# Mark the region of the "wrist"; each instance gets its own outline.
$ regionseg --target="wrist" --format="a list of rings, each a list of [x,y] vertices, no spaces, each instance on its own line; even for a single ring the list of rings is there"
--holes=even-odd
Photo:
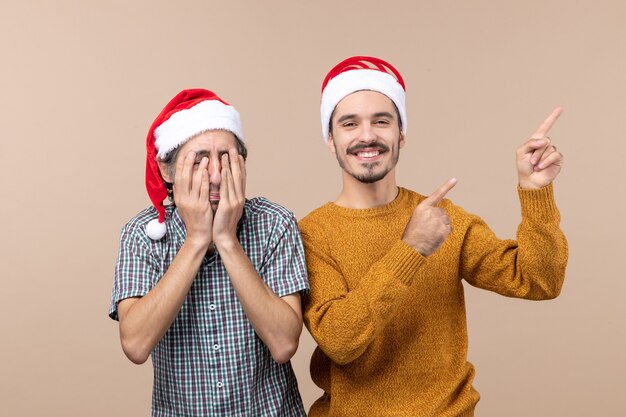
[[[543,187],[534,183],[528,179],[524,178],[519,178],[518,180],[518,184],[519,188],[524,189],[538,189]]]
[[[215,236],[215,245],[219,252],[223,253],[225,252],[229,252],[237,248],[240,244],[235,235],[231,236],[226,234],[221,236]]]
[[[202,251],[207,251],[212,241],[210,237],[210,233],[208,234],[203,234],[197,233],[199,234],[188,234],[185,240],[184,244],[189,247]]]
[[[419,247],[415,247],[416,252],[417,252],[422,256],[425,258],[429,256],[432,252],[430,249],[430,248]]]
[[[403,237],[402,241],[412,248],[417,252],[424,257],[427,257],[430,253],[430,251],[424,245],[419,242],[413,241],[409,239]]]
[[[527,190],[534,190],[539,189],[544,187],[540,186],[530,183],[526,183],[521,181],[518,184],[519,188]]]

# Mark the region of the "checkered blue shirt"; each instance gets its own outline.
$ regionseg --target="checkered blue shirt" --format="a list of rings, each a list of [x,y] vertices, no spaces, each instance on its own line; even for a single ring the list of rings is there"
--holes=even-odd
[[[306,416],[291,363],[279,364],[273,360],[268,349],[255,333],[240,304],[219,254],[214,252],[204,259],[179,314],[151,354],[154,370],[152,416]],[[279,297],[309,289],[302,244],[296,220],[291,212],[263,198],[254,198],[246,201],[244,212],[237,231],[239,241],[261,277]],[[186,237],[184,224],[176,208],[168,205],[166,215],[167,236],[158,241],[151,240],[145,233],[145,224],[158,216],[153,206],[136,215],[122,230],[109,315],[112,319],[118,320],[117,308],[118,302],[129,297],[143,296],[150,291],[164,274],[180,249]]]

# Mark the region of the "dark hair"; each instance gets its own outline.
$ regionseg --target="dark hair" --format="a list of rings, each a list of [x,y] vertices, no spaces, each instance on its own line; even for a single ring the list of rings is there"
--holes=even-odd
[[[157,158],[158,161],[166,164],[172,178],[174,176],[176,168],[175,167],[178,155],[182,145],[179,145],[168,153],[165,157],[161,159]],[[237,144],[238,153],[246,160],[247,158],[247,148],[241,139],[236,136],[235,137]],[[167,192],[168,199],[173,203],[174,202],[173,189],[173,184],[163,180],[163,183],[166,188]]]
[[[402,120],[400,116],[399,111],[395,103],[390,99],[394,107],[396,114],[398,122],[399,130],[402,131]],[[329,134],[332,135],[333,131],[332,126],[332,122],[336,107],[335,108],[331,114],[329,121]]]

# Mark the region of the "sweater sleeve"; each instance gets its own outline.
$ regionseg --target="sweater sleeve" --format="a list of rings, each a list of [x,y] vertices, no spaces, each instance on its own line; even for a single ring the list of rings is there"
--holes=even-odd
[[[348,364],[361,356],[387,323],[393,319],[404,296],[411,285],[418,269],[424,263],[424,258],[401,240],[397,241],[381,259],[373,264],[356,288],[348,288],[344,276],[332,257],[322,233],[315,227],[304,227],[301,223],[301,228],[304,245],[311,292],[304,298],[304,323],[323,352],[334,362],[341,365]]]
[[[560,215],[554,200],[552,184],[537,190],[518,189],[521,205],[522,219],[517,232],[517,240],[499,240],[483,221],[475,216],[470,216],[461,252],[460,271],[462,278],[474,286],[492,291],[506,296],[536,300],[552,299],[559,295],[564,280],[568,254],[568,248],[566,238],[559,227]]]

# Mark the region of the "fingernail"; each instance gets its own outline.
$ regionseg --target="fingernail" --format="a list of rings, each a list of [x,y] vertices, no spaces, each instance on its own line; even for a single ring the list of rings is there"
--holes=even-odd
[[[537,163],[537,159],[536,158],[532,158],[531,161],[530,161],[532,165],[535,165]]]

